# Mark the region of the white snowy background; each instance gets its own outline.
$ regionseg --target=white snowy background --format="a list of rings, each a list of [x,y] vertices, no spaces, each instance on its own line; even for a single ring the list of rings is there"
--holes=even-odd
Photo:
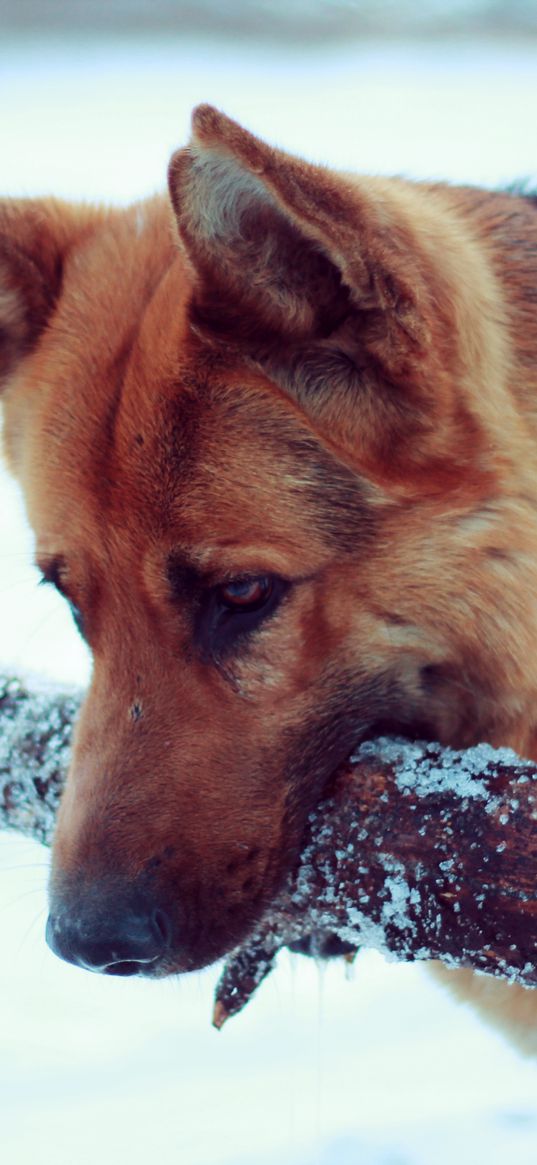
[[[0,840],[0,1156],[3,1165],[123,1165],[346,1165],[534,1165],[537,1160],[537,1070],[464,1006],[454,1004],[419,967],[385,964],[377,955],[363,955],[348,982],[339,964],[319,972],[308,960],[285,958],[245,1011],[218,1034],[209,1026],[215,972],[158,984],[95,977],[58,962],[45,947],[47,852],[6,834]],[[169,152],[187,138],[190,108],[200,100],[213,102],[277,144],[335,166],[493,184],[537,175],[537,46],[532,42],[352,43],[304,50],[182,40],[179,35],[127,40],[0,36],[0,188],[13,195],[52,192],[68,197],[124,202],[162,187]],[[89,664],[66,609],[50,590],[37,589],[29,537],[16,489],[0,474],[0,665],[83,684]]]

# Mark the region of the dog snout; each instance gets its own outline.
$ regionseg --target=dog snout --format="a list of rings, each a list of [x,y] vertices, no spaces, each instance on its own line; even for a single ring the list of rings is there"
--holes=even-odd
[[[99,909],[93,897],[88,907],[81,903],[69,908],[64,904],[52,905],[46,928],[46,940],[51,950],[62,959],[85,969],[110,975],[130,976],[138,974],[150,975],[157,973],[171,943],[171,921],[166,911],[148,902],[138,903],[134,906],[123,906],[116,901],[112,906],[104,901]]]

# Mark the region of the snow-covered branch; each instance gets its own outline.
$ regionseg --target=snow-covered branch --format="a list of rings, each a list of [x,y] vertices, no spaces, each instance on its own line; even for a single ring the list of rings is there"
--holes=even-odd
[[[371,946],[392,958],[406,961],[439,959],[452,968],[465,966],[530,987],[537,987],[537,766],[506,749],[494,750],[485,744],[459,753],[435,744],[388,739],[364,743],[338,778],[331,796],[311,816],[298,868],[249,941],[228,958],[217,992],[214,1020],[217,1027],[241,1008],[270,969],[280,948],[309,941],[311,952],[329,950],[335,939],[350,950]]]
[[[217,990],[214,1022],[220,1027],[227,1017],[241,1009],[273,965],[277,953],[283,946],[308,947],[312,953],[373,947],[398,960],[439,959],[450,966],[466,966],[531,987],[537,986],[537,766],[504,749],[496,750],[484,745],[458,753],[437,745],[389,739],[364,743],[335,780],[329,795],[310,818],[298,867],[249,940],[229,956]],[[29,692],[15,679],[0,679],[0,826],[17,830],[50,844],[68,760],[70,732],[81,698],[44,689]]]
[[[81,695],[63,693],[48,687],[35,687],[30,691],[13,677],[0,677],[0,828],[12,829],[32,837],[46,845],[51,844],[57,811],[69,762],[70,742],[74,722],[81,703]]]

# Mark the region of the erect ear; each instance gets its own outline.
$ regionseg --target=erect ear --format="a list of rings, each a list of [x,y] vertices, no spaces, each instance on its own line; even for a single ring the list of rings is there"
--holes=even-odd
[[[388,445],[407,428],[416,427],[416,408],[423,414],[439,399],[449,344],[437,302],[443,298],[430,278],[431,259],[423,245],[420,217],[422,194],[414,211],[410,185],[396,180],[351,178],[314,166],[273,149],[209,106],[201,106],[194,112],[192,143],[172,157],[169,173],[170,192],[180,235],[197,275],[192,308],[193,321],[208,332],[238,346],[263,365],[319,426],[350,451],[373,440]]]
[[[19,361],[32,350],[52,313],[61,289],[63,265],[67,254],[75,239],[84,229],[83,221],[88,213],[54,200],[0,199],[0,394],[17,366]]]

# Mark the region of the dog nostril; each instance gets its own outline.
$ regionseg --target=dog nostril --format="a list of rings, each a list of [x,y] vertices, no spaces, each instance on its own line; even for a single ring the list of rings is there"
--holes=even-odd
[[[171,922],[165,911],[156,908],[147,914],[127,910],[114,920],[109,914],[104,924],[102,912],[85,917],[83,913],[74,913],[70,915],[49,916],[46,933],[47,944],[60,958],[89,970],[97,971],[110,975],[128,976],[153,972],[171,944]]]
[[[105,974],[125,977],[140,974],[141,963],[125,960],[106,965],[102,968],[97,968]]]
[[[171,939],[171,925],[168,917],[165,912],[159,909],[154,909],[151,919],[151,924],[156,937],[162,944],[162,949],[168,949]]]

